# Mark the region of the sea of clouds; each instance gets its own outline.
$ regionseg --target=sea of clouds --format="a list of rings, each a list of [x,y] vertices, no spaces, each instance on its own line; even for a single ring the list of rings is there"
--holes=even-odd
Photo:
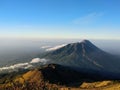
[[[33,63],[34,64],[38,63],[45,64],[46,64],[48,60],[43,58],[44,59],[37,58],[32,59],[30,62],[21,63],[18,63],[13,65],[2,67],[0,69],[0,73],[3,72],[7,72],[18,71],[20,69],[28,69],[34,67]]]

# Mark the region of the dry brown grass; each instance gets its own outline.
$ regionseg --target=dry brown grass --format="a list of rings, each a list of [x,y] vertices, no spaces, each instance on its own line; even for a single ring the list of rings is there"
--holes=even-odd
[[[95,88],[104,87],[113,83],[112,81],[101,81],[99,82],[87,83],[85,82],[79,87],[83,88]]]
[[[118,82],[110,81],[106,81],[90,82],[92,83],[85,82],[80,85],[81,86],[77,88],[69,87],[61,86],[56,84],[52,84],[46,81],[44,81],[44,78],[42,72],[37,69],[29,71],[28,72],[20,76],[17,76],[13,81],[3,84],[0,85],[0,90],[44,90],[46,87],[46,90],[120,90],[120,83]]]

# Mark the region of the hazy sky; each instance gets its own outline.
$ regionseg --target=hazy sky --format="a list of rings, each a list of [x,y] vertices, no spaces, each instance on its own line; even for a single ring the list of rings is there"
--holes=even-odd
[[[3,38],[71,38],[98,39],[116,39],[120,40],[120,0],[0,0],[0,37]]]

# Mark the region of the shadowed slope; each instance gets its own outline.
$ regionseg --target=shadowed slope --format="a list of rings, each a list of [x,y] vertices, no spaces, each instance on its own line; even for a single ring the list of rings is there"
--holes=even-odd
[[[55,63],[69,66],[82,68],[86,69],[101,70],[113,72],[117,72],[118,74],[120,67],[119,65],[120,61],[120,60],[114,56],[110,54],[103,51],[97,47],[89,41],[87,40],[83,40],[82,42],[74,43],[69,44],[63,47],[53,51],[49,52],[48,52],[44,55],[42,57],[52,60],[51,61],[50,63]]]

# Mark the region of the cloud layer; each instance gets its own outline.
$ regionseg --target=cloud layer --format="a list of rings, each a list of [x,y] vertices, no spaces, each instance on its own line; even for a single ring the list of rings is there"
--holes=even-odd
[[[46,51],[53,51],[63,47],[67,45],[68,44],[61,44],[63,45],[59,45],[51,48],[46,49]]]
[[[20,63],[9,66],[1,67],[0,69],[0,73],[4,72],[8,72],[17,71],[20,69],[28,69],[32,67],[34,67],[34,65],[32,64],[38,63],[47,64],[45,63],[49,60],[37,58],[32,59],[30,62],[23,63]]]
[[[49,48],[52,46],[43,46],[40,48],[44,49]]]
[[[36,58],[32,59],[33,60],[29,63],[39,63],[39,62],[44,64],[48,61],[45,59]]]

